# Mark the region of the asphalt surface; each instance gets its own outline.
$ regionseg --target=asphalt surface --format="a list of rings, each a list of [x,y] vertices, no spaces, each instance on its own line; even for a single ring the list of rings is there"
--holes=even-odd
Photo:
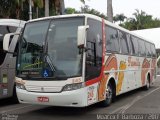
[[[138,89],[128,93],[121,95],[117,97],[116,102],[112,103],[111,106],[107,107],[101,107],[97,104],[84,108],[77,108],[61,107],[43,106],[39,105],[21,104],[16,104],[12,102],[8,99],[0,100],[0,120],[84,120],[82,119],[87,120],[93,119],[91,120],[105,119],[112,120],[119,119],[128,120],[132,119],[135,120],[139,119],[148,120],[160,120],[160,76],[159,78],[158,76],[156,81],[148,91],[146,91],[142,89]]]

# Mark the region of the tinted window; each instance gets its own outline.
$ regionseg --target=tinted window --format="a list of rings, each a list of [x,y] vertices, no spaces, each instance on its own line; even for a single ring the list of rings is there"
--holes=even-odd
[[[126,33],[125,33],[121,31],[119,31],[119,35],[121,47],[121,53],[124,54],[128,54],[129,53],[129,49],[127,41]]]
[[[131,54],[135,55],[138,55],[138,41],[136,37],[132,36],[131,37],[131,38],[133,46],[133,53]]]
[[[139,50],[140,56],[145,56],[146,54],[145,49],[146,51],[145,46],[144,42],[145,43],[143,40],[139,39],[138,43],[139,41]]]
[[[151,46],[151,52],[153,57],[156,57],[156,52],[155,47],[152,43]]]
[[[146,54],[149,58],[151,55],[151,50],[150,43],[146,42],[145,41],[146,50]]]
[[[119,53],[119,46],[118,31],[117,30],[112,28],[108,26],[106,28],[106,48],[108,52],[115,52]]]
[[[87,47],[88,49],[86,53],[86,80],[92,79],[99,76],[100,74],[102,63],[102,37],[101,32],[102,34],[102,30],[101,26],[102,26],[101,22],[91,19],[88,19],[88,22],[89,28],[87,32]]]

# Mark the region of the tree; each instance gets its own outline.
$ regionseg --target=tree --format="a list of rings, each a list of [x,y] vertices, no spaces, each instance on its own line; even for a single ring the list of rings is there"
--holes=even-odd
[[[113,11],[112,4],[112,0],[107,0],[107,13],[108,21],[113,22]]]
[[[57,15],[64,14],[65,7],[64,6],[64,0],[52,0],[48,1],[50,0],[45,0],[45,16],[49,16],[49,4],[53,4],[52,5],[54,9],[55,14]]]
[[[77,13],[77,11],[73,8],[66,8],[65,11],[66,14],[70,14]]]
[[[127,17],[123,14],[117,14],[117,15],[113,17],[113,21],[116,22],[120,21],[120,25],[123,21],[124,23],[124,21]]]
[[[45,0],[45,17],[49,16],[49,0]]]
[[[19,19],[20,17],[20,12],[22,11],[23,7],[23,2],[25,2],[25,0],[15,0],[14,6],[12,7],[15,7],[16,11],[16,18]]]
[[[38,19],[39,14],[38,16],[39,12],[39,8],[43,8],[44,6],[43,0],[33,0],[33,6],[37,7],[36,8],[36,16]]]
[[[79,0],[84,4],[85,4],[85,0]]]
[[[9,0],[1,0],[0,7],[0,15],[4,18],[9,18],[11,14],[11,10],[14,3],[13,1]]]
[[[141,10],[142,11],[136,10],[135,14],[134,12],[133,15],[135,17],[131,18],[128,18],[127,21],[120,25],[123,27],[130,30],[137,30],[151,28],[160,27],[160,20],[156,18],[157,19],[153,19],[152,15],[149,15],[145,13],[145,12]]]
[[[85,5],[84,7],[81,7],[81,11],[78,12],[81,13],[86,13],[95,15],[105,19],[107,19],[107,15],[106,17],[103,13],[101,13],[98,11],[94,9],[90,9],[89,6]]]

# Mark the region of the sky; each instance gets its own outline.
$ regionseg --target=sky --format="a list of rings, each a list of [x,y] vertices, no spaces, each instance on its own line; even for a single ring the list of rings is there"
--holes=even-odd
[[[160,41],[159,43],[160,38],[159,34],[160,32],[160,28],[153,28],[151,29],[140,30],[132,31],[132,32],[137,34],[142,37],[145,38],[150,41],[154,43],[156,48],[160,48]],[[153,34],[150,34],[151,33]]]
[[[155,18],[160,18],[160,0],[112,0],[113,4],[113,13],[114,15],[123,13],[125,16],[129,17],[133,17],[133,15],[132,15],[135,11],[135,9],[143,10],[144,11],[148,14],[153,16]],[[107,0],[86,0],[86,2],[85,4],[89,6],[91,8],[93,8],[97,10],[102,13],[107,14]],[[83,6],[85,6],[79,1],[81,0],[65,0],[65,6],[66,8],[69,7],[75,8],[76,10],[80,10],[80,7]]]

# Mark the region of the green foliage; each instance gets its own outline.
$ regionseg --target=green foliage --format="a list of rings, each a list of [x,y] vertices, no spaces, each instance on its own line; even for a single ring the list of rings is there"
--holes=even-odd
[[[43,0],[33,0],[34,6],[39,8],[43,8],[44,6]]]
[[[24,20],[28,20],[29,2],[29,0],[1,0],[0,7],[0,18],[15,18]],[[33,2],[32,6],[33,18],[37,18],[37,14],[38,16],[39,17],[44,17],[44,1],[46,0],[32,0]],[[50,15],[54,15],[56,14],[55,7],[59,7],[61,6],[56,6],[55,4],[55,0],[50,0],[49,9],[50,7]],[[58,9],[59,11],[59,8]]]
[[[101,13],[98,11],[94,9],[90,9],[89,6],[85,5],[84,7],[81,7],[81,11],[78,12],[81,13],[86,13],[95,15],[101,17],[105,19],[107,19],[107,16],[102,13]]]
[[[135,17],[131,18],[128,18],[127,21],[126,21],[123,23],[119,25],[127,29],[132,30],[137,30],[144,29],[153,28],[160,27],[160,20],[156,18],[155,20],[152,16],[153,15],[149,15],[145,13],[145,12],[141,10],[142,11],[136,10],[135,14],[134,12],[133,15]]]
[[[65,12],[67,13],[65,14],[69,14],[78,13],[76,14],[82,13],[86,13],[95,15],[101,17],[105,19],[107,19],[107,16],[102,13],[101,13],[98,11],[94,9],[90,9],[89,6],[85,5],[83,8],[82,6],[80,11],[77,11],[73,8],[66,8]]]
[[[77,13],[77,11],[73,8],[66,8],[65,11],[66,14],[70,14]]]
[[[9,17],[11,13],[11,9],[14,3],[14,1],[10,0],[1,0],[0,5],[0,16],[2,16],[4,18],[8,18]]]
[[[117,14],[117,15],[113,17],[114,22],[116,22],[120,21],[120,25],[121,23],[122,22],[127,18],[124,14]]]

